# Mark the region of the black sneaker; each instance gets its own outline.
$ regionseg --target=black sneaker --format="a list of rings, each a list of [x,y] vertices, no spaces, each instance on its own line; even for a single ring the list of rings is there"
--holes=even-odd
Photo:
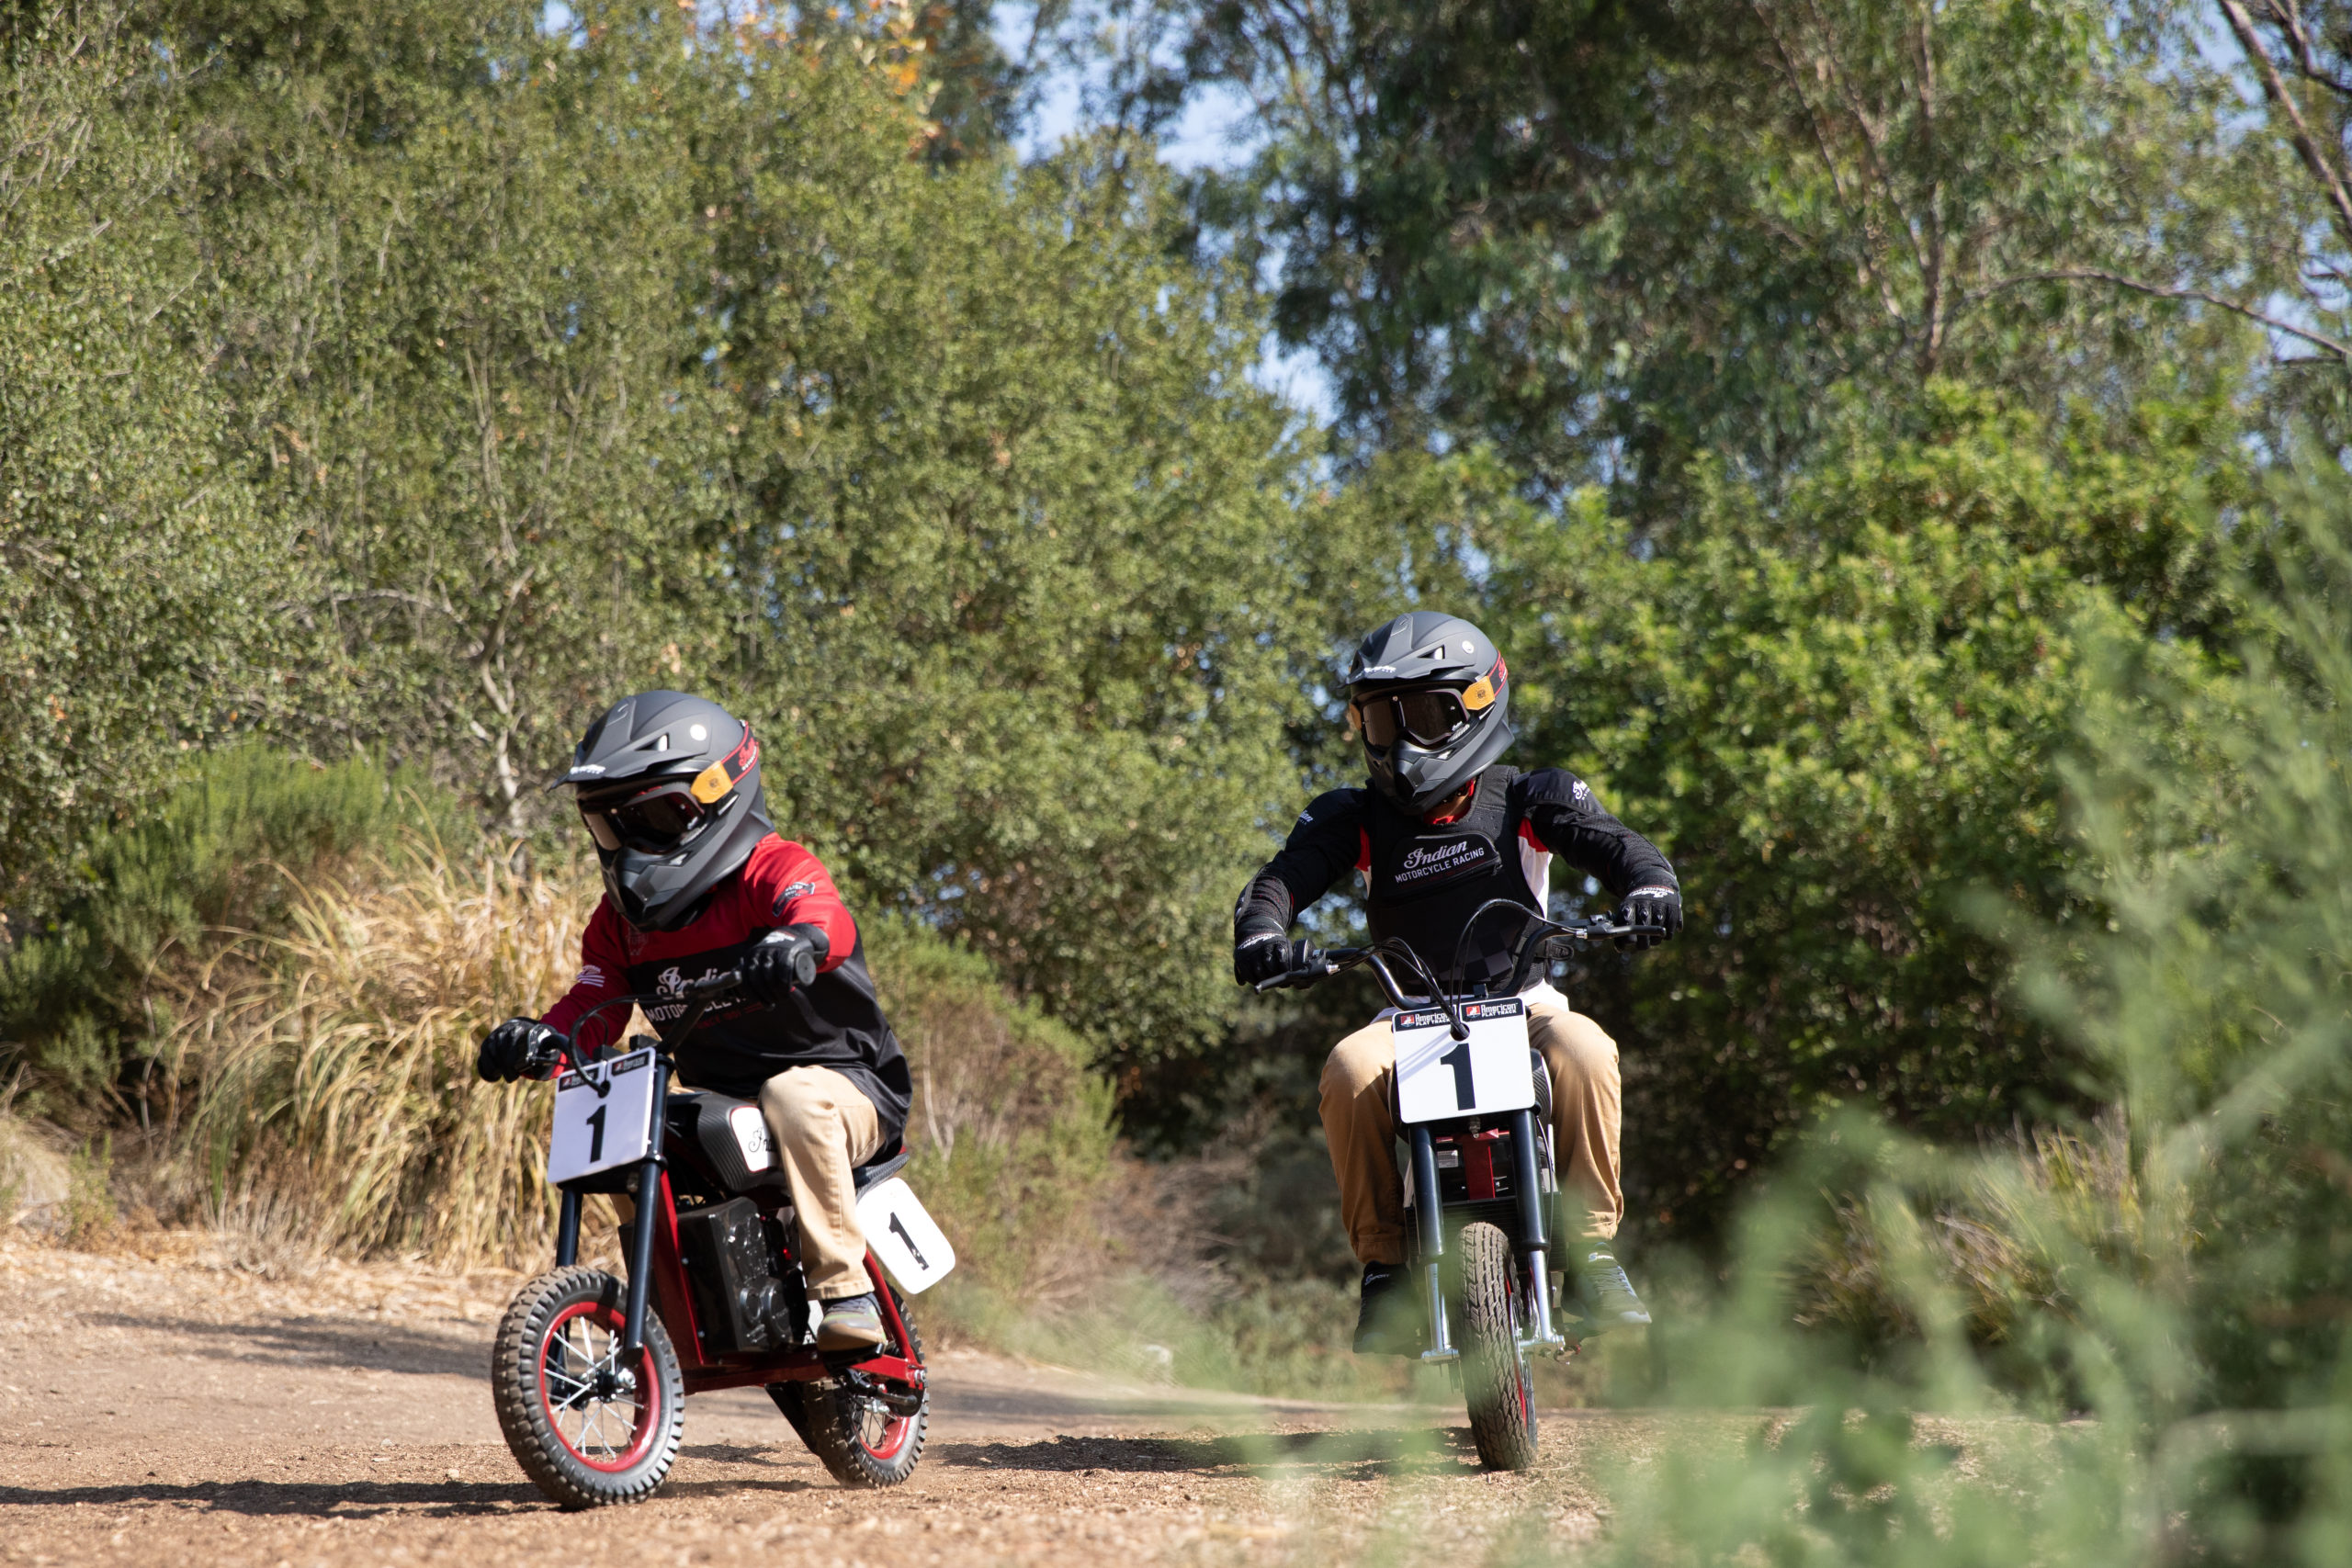
[[[1595,1239],[1579,1243],[1569,1249],[1585,1317],[1597,1328],[1649,1326],[1651,1318],[1607,1241]]]
[[[1354,1335],[1353,1348],[1357,1354],[1414,1356],[1422,1348],[1408,1271],[1399,1265],[1367,1264],[1363,1270],[1359,1322]]]

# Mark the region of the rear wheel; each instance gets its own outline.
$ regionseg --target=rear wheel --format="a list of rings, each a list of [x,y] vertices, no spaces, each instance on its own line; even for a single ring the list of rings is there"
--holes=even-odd
[[[1532,1316],[1510,1243],[1498,1227],[1484,1223],[1465,1226],[1461,1234],[1459,1252],[1464,1307],[1462,1372],[1475,1445],[1483,1463],[1489,1469],[1519,1471],[1532,1465],[1538,1443],[1531,1363],[1518,1343],[1522,1325]]]
[[[494,1343],[492,1373],[495,1412],[509,1446],[526,1474],[552,1500],[569,1510],[643,1500],[660,1486],[673,1463],[682,1436],[684,1388],[676,1355],[659,1319],[648,1314],[644,1344],[633,1357],[623,1353],[626,1290],[620,1280],[600,1269],[574,1267],[542,1275],[518,1292],[502,1322]]]
[[[849,1372],[823,1381],[770,1385],[768,1393],[809,1449],[842,1485],[857,1489],[888,1488],[907,1481],[920,1461],[927,1433],[928,1391],[918,1396],[911,1410],[897,1410],[872,1393],[861,1389]],[[922,1364],[922,1339],[901,1299],[892,1292],[911,1343],[902,1348],[908,1359]]]

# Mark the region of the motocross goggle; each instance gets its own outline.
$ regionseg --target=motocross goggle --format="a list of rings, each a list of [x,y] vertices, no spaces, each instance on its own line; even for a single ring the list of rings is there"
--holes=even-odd
[[[630,794],[580,800],[582,820],[598,848],[611,853],[626,847],[655,855],[673,849],[720,811],[720,803],[758,761],[759,750],[747,727],[744,738],[734,750],[690,780],[668,780]]]
[[[1442,750],[1464,735],[1476,721],[1476,716],[1492,706],[1508,674],[1499,659],[1493,670],[1464,690],[1438,687],[1372,694],[1351,701],[1346,713],[1350,729],[1374,748],[1386,749],[1401,737],[1426,750]]]

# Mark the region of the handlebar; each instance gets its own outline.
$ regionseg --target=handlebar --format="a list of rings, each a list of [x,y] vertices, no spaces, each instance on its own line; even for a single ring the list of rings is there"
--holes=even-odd
[[[665,1031],[658,1021],[652,1024],[665,1044],[692,1032],[713,1002],[740,988],[744,980],[741,969],[729,969],[682,983],[675,991],[634,995],[608,998],[586,1010],[563,1037],[560,1051],[535,1051],[528,1066],[543,1070],[560,1068],[567,1061],[578,1064],[584,1061],[579,1046],[579,1033],[588,1021],[603,1011],[618,1007],[664,1003],[685,998],[691,1004],[680,1019]]]
[[[1412,1005],[1396,984],[1383,950],[1392,945],[1385,942],[1375,947],[1305,949],[1302,961],[1286,973],[1255,984],[1253,989],[1260,993],[1289,988],[1306,988],[1349,969],[1372,964],[1391,1004],[1402,1010]],[[1530,956],[1536,953],[1548,959],[1572,956],[1582,943],[1636,935],[1635,926],[1601,916],[1555,921],[1537,919],[1514,953],[1515,962],[1508,992],[1515,995]],[[1425,969],[1416,959],[1414,967]]]

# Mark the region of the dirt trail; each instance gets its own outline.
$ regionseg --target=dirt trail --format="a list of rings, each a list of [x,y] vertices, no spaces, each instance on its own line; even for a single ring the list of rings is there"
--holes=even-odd
[[[0,1245],[0,1319],[9,1336],[0,1385],[0,1562],[259,1564],[268,1568],[368,1562],[693,1562],[1096,1563],[1108,1559],[1229,1562],[1324,1562],[1378,1543],[1391,1556],[1478,1560],[1504,1534],[1580,1541],[1597,1531],[1596,1499],[1582,1481],[1594,1456],[1648,1446],[1652,1417],[1568,1412],[1548,1415],[1543,1464],[1530,1476],[1487,1476],[1476,1468],[1458,1407],[1326,1405],[1142,1389],[952,1348],[933,1359],[934,1410],[928,1450],[913,1482],[889,1494],[843,1492],[829,1478],[758,1393],[699,1396],[688,1404],[684,1451],[669,1484],[650,1505],[588,1515],[559,1514],[524,1481],[495,1430],[485,1375],[491,1335],[514,1278],[443,1279],[412,1270],[332,1266],[296,1284],[272,1283],[208,1266],[191,1239],[171,1256],[143,1259]]]

